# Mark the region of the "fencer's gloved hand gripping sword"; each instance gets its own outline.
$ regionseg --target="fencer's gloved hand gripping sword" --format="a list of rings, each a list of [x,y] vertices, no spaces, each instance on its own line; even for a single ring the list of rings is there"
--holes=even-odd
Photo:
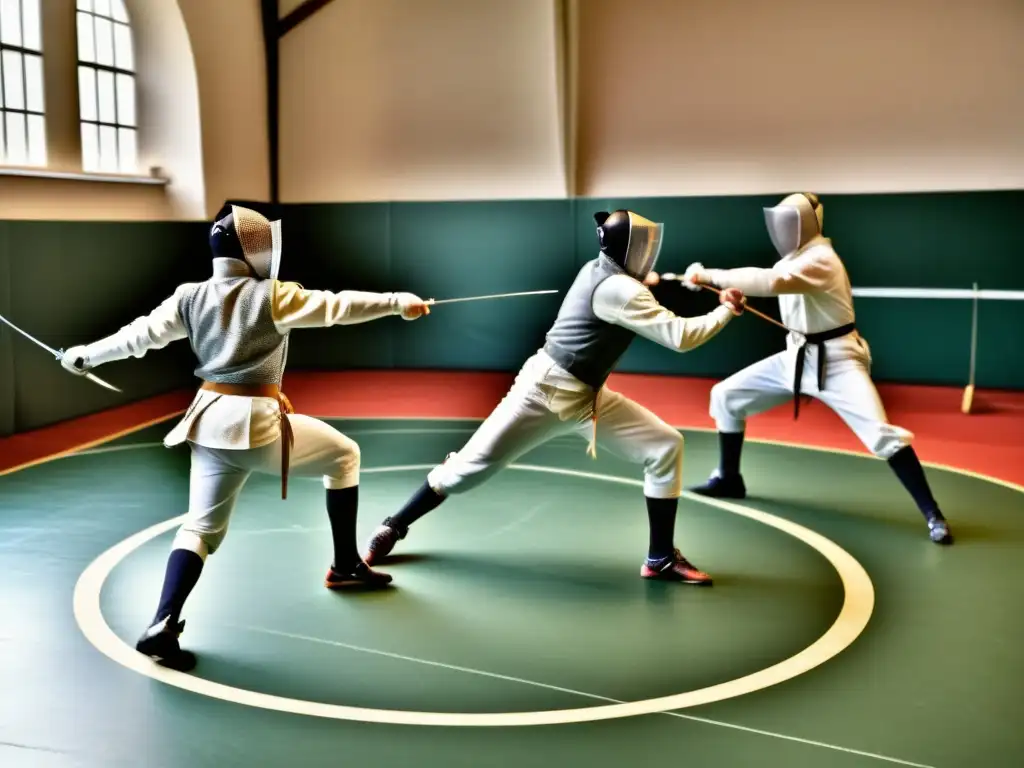
[[[12,329],[34,343],[54,356],[56,360],[60,361],[63,367],[67,368],[67,366],[63,365],[65,354],[63,350],[55,350],[32,336],[17,326],[0,313],[0,320]],[[75,373],[82,376],[96,384],[112,391],[120,393],[122,390],[107,382],[91,373],[79,368],[75,365]]]

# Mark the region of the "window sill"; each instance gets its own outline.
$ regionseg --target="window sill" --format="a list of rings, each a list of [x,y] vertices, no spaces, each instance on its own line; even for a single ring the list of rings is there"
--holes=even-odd
[[[118,174],[55,171],[42,168],[0,167],[0,177],[16,177],[61,180],[85,182],[98,182],[158,186],[166,186],[171,181],[167,178],[155,176],[139,176]]]

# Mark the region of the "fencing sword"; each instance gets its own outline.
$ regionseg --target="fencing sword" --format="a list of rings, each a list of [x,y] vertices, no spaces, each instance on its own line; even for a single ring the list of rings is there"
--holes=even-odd
[[[767,321],[789,332],[795,332],[782,323],[752,307],[748,304],[745,296],[743,302],[745,310],[750,312]],[[683,282],[683,276],[677,275],[673,273],[665,273],[661,275],[661,279],[673,281]],[[720,295],[722,291],[712,286],[704,284],[699,284],[700,288],[708,290]]]
[[[0,320],[12,329],[51,354],[60,362],[63,358],[63,350],[58,351],[50,347],[32,336],[17,326],[0,313]],[[98,385],[115,392],[121,393],[122,390],[107,382],[95,375],[89,372],[84,372],[84,377]]]
[[[536,291],[529,291],[497,294],[445,299],[438,300],[432,299],[428,299],[425,303],[431,306],[450,303],[485,300],[524,296],[550,294],[554,294],[560,292],[557,290],[538,290]]]

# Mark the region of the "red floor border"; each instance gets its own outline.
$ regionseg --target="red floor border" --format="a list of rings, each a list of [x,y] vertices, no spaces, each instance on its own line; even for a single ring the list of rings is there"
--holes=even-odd
[[[975,397],[978,413],[960,414],[961,389],[885,384],[878,386],[891,420],[915,433],[915,445],[922,460],[977,473],[1024,486],[1024,392],[979,392]],[[344,372],[288,372],[284,387],[297,411],[332,418],[485,418],[505,393],[513,378],[509,373],[438,371],[352,371]],[[191,391],[174,392],[52,426],[0,439],[0,474],[111,438],[182,411],[191,399]],[[713,380],[633,374],[615,374],[608,385],[648,407],[670,423],[684,428],[714,429],[706,408]],[[796,445],[867,453],[836,415],[818,402],[801,408],[800,422],[793,422],[791,404],[754,418],[748,425],[748,437]]]

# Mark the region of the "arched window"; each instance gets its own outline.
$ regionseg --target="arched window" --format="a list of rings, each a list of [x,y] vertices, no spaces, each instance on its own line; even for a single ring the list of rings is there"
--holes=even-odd
[[[123,0],[77,0],[78,71],[83,171],[134,174],[138,172],[137,149],[136,89],[134,51],[129,17]]]
[[[40,13],[40,0],[0,0],[0,119],[0,163],[13,166],[45,166],[47,162]]]

